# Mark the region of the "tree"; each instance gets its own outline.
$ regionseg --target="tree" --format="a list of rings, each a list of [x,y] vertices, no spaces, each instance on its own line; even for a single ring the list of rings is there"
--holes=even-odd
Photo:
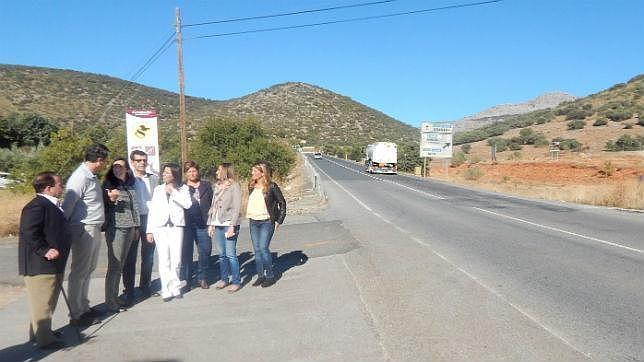
[[[24,160],[15,167],[12,171],[12,177],[22,182],[16,187],[19,191],[32,192],[31,185],[31,181],[37,173],[48,170],[59,174],[64,181],[69,177],[74,170],[84,159],[84,151],[92,142],[88,137],[83,135],[73,134],[70,130],[65,128],[60,130],[52,135],[51,142],[49,146],[40,149],[31,157]]]
[[[47,146],[50,142],[50,134],[58,130],[58,127],[42,116],[35,114],[22,115],[13,113],[5,117],[0,117],[0,148],[9,148],[13,145],[18,147],[27,146],[34,147],[42,145]]]
[[[239,175],[245,177],[249,175],[251,166],[258,161],[265,161],[271,164],[276,176],[286,176],[295,162],[294,151],[286,144],[270,140],[258,122],[251,120],[238,121],[221,118],[210,118],[198,132],[194,140],[190,145],[190,156],[201,165],[204,174],[211,173],[216,169],[217,165],[223,162],[232,162]]]

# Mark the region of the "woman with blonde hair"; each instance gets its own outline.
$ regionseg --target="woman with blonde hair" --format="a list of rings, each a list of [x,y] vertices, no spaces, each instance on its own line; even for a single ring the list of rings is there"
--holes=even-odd
[[[209,213],[208,228],[208,233],[218,247],[219,251],[220,279],[214,285],[216,289],[222,289],[229,285],[228,292],[233,293],[241,289],[240,267],[236,252],[236,245],[240,227],[239,222],[242,195],[240,186],[236,179],[233,166],[229,163],[223,163],[217,168],[216,175],[216,179],[212,201]]]
[[[247,216],[249,220],[249,229],[254,251],[256,268],[258,277],[252,285],[266,287],[273,285],[276,281],[272,266],[272,259],[269,247],[274,232],[283,222],[286,216],[286,202],[278,185],[272,181],[272,171],[269,165],[264,162],[259,162],[252,167],[251,174],[251,179],[249,183],[249,195],[247,211]]]

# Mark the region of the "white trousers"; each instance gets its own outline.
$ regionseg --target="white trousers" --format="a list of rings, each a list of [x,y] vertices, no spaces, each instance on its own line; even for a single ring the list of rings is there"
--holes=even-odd
[[[158,258],[158,270],[161,282],[161,298],[167,298],[176,296],[181,294],[180,287],[181,289],[179,277],[184,227],[162,227],[152,234],[155,240]]]

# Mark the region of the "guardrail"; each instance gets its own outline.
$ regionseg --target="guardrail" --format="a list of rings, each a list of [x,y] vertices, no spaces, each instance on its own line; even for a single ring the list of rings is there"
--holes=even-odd
[[[299,153],[299,156],[303,158],[305,169],[313,186],[313,190],[317,192],[320,197],[326,200],[327,196],[323,190],[319,173],[317,171],[309,161],[307,157],[303,153]]]

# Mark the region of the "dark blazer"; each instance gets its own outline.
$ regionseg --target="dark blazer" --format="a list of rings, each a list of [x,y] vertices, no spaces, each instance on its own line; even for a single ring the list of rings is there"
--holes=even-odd
[[[269,214],[272,221],[277,223],[282,224],[286,216],[286,202],[281,191],[279,187],[276,183],[271,181],[270,183],[268,192],[264,193],[264,197]]]
[[[62,211],[45,197],[38,195],[23,208],[20,221],[19,242],[19,275],[35,276],[33,275],[63,273],[70,248],[70,238],[67,226],[67,222]],[[60,254],[59,258],[50,261],[44,258],[45,253],[51,248],[57,249]]]
[[[199,202],[196,201],[193,196],[196,190],[193,186],[188,186],[192,202],[192,206],[186,210],[186,226],[192,226],[200,228],[204,228],[207,227],[208,215],[211,205],[213,196],[213,189],[211,183],[202,179],[198,188],[199,194]]]

